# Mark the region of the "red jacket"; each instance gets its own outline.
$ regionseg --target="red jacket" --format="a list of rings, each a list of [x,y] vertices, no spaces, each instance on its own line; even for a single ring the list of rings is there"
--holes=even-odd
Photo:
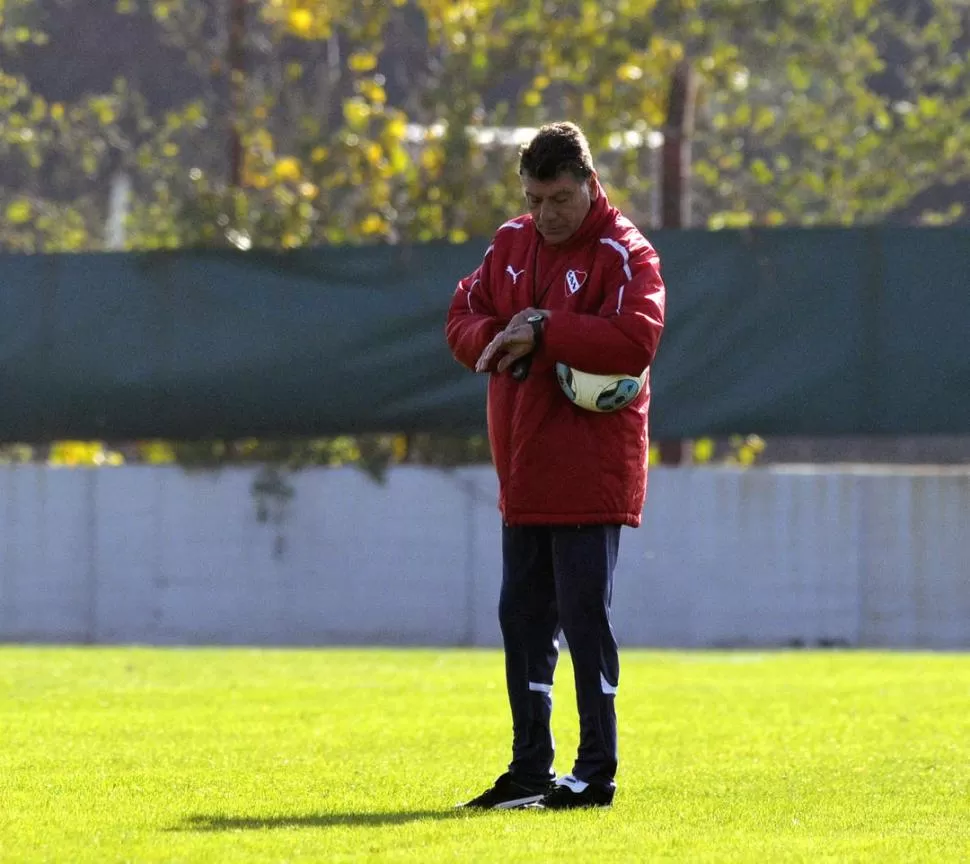
[[[551,525],[610,523],[639,526],[645,497],[648,454],[649,381],[633,405],[606,415],[574,407],[561,390],[554,371],[557,360],[589,373],[640,373],[653,361],[664,323],[665,292],[657,253],[636,227],[608,202],[602,189],[578,232],[561,246],[545,246],[528,214],[500,226],[478,270],[459,282],[448,313],[446,337],[456,359],[472,370],[489,341],[522,309],[533,307],[549,310],[541,344],[534,356],[529,377],[518,383],[509,372],[491,374],[488,392],[488,435],[500,485],[500,510],[506,523]]]

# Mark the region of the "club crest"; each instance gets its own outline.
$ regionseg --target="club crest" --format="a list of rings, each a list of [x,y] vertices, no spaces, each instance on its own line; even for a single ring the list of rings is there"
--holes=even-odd
[[[566,288],[568,295],[573,295],[583,287],[588,275],[585,271],[569,270],[566,275],[565,280]]]

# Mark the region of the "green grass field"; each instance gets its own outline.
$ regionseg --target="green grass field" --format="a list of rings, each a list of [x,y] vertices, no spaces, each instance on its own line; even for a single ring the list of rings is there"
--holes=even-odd
[[[970,655],[862,653],[704,653],[624,652],[619,698],[621,764],[617,798],[612,811],[463,813],[453,804],[478,792],[503,770],[508,757],[508,717],[499,652],[451,650],[184,650],[4,647],[0,649],[0,861],[72,862],[469,861],[473,862],[564,861],[970,861]],[[569,771],[577,737],[569,656],[564,654],[555,693],[559,772]]]

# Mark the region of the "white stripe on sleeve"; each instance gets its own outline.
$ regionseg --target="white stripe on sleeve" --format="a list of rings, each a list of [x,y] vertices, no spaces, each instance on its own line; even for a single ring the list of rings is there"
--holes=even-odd
[[[624,272],[628,280],[632,280],[632,272],[629,263],[630,254],[628,250],[623,244],[612,238],[601,238],[600,242],[613,248],[623,258],[623,266]]]

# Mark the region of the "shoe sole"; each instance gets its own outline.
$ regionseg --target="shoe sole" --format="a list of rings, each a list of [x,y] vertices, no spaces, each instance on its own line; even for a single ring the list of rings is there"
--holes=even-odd
[[[491,808],[496,810],[519,809],[533,805],[541,801],[544,795],[538,794],[503,802],[495,805]]]
[[[455,805],[457,809],[461,809],[480,810],[484,811],[489,810],[520,809],[534,805],[542,800],[544,794],[536,794],[517,799],[513,799],[489,806],[479,804],[465,803]]]

